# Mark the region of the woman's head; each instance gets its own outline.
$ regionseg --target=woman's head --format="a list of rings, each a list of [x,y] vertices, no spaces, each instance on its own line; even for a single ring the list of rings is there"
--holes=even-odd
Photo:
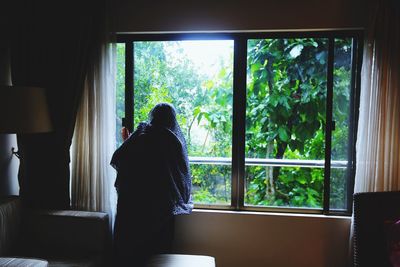
[[[165,127],[169,128],[173,128],[177,126],[176,113],[175,109],[171,104],[165,103],[159,103],[150,111],[149,116],[150,123],[153,125]]]
[[[171,104],[165,103],[159,103],[150,111],[149,116],[149,120],[151,125],[158,127],[163,127],[167,128],[172,132],[173,132],[183,145],[183,153],[187,155],[187,151],[186,142],[183,134],[176,118],[176,113],[175,109]]]

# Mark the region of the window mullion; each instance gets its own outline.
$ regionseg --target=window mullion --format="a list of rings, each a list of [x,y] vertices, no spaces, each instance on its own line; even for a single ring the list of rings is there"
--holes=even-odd
[[[123,122],[123,126],[129,129],[130,132],[133,132],[133,115],[134,87],[133,77],[134,73],[134,58],[133,51],[134,47],[133,45],[133,41],[127,41],[125,47],[125,102],[125,118]]]
[[[324,187],[323,210],[324,214],[328,214],[330,209],[330,185],[331,163],[331,151],[332,129],[333,124],[332,119],[333,97],[333,81],[334,59],[334,37],[329,37],[328,54],[327,79],[327,87],[326,110],[326,117],[325,140],[325,158],[324,181]]]
[[[236,37],[234,45],[234,76],[233,85],[234,89],[233,96],[233,124],[232,157],[232,191],[231,204],[234,209],[241,209],[244,205],[244,191],[245,189],[244,184],[245,162],[245,123],[246,101],[246,92],[247,50],[247,39],[240,37]]]

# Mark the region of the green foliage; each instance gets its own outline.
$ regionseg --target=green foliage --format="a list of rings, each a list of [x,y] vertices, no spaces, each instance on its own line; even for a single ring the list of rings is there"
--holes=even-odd
[[[262,158],[311,159],[324,159],[325,155],[326,96],[327,68],[327,39],[303,38],[305,39],[266,39],[248,40],[248,73],[246,127],[246,157]],[[273,170],[265,171],[261,168],[251,168],[246,171],[246,184],[248,189],[246,196],[246,203],[254,205],[263,205],[301,207],[322,207],[323,195],[323,169],[307,168],[288,168],[274,167]],[[332,140],[332,159],[347,160],[348,129],[348,121],[350,97],[350,54],[351,40],[337,39],[335,54],[333,115],[336,125]],[[344,208],[344,195],[343,183],[346,175],[338,176],[339,171],[333,171],[332,184],[332,201],[335,206]]]
[[[193,192],[193,197],[196,203],[207,204],[213,203],[216,204],[230,204],[230,193],[231,183],[230,166],[224,165],[204,165],[192,164],[191,169],[193,180],[192,180],[194,189]]]
[[[172,103],[178,111],[178,120],[187,140],[189,156],[231,157],[232,105],[232,58],[220,61],[218,71],[212,74],[201,74],[194,64],[187,58],[179,42],[134,42],[134,60],[135,64],[134,73],[135,80],[134,85],[135,90],[134,107],[134,124],[137,125],[141,121],[147,120],[148,113],[155,104],[162,102]],[[230,203],[230,196],[231,170],[230,166],[204,165],[192,165],[191,167],[194,190],[194,198],[197,203]],[[200,130],[201,136],[192,136]]]
[[[325,140],[327,81],[327,39],[302,38],[300,39],[254,39],[248,41],[245,152],[246,158],[274,159],[325,160]],[[229,58],[220,58],[217,70],[213,73],[204,73],[186,56],[180,42],[134,42],[134,86],[135,90],[134,109],[134,124],[147,119],[147,114],[154,105],[160,102],[171,102],[177,109],[179,114],[178,119],[186,138],[190,156],[215,157],[231,157],[232,144],[233,50]],[[245,204],[250,205],[304,207],[321,208],[323,201],[324,168],[294,167],[246,166],[245,175]],[[336,39],[335,50],[333,112],[336,128],[332,134],[332,160],[346,160],[348,152],[350,85],[350,78],[351,39]],[[231,167],[227,165],[215,165],[193,164],[191,168],[193,180],[195,202],[208,204],[212,203],[229,204],[231,195]],[[344,208],[347,173],[345,169],[332,169],[331,185],[332,207]],[[117,109],[118,116],[123,116],[122,110],[123,88],[121,82],[123,77],[118,76]],[[124,67],[119,62],[118,71]]]
[[[248,40],[248,73],[246,127],[246,157],[262,158],[291,159],[324,159],[324,132],[326,113],[327,39],[320,39],[306,38],[302,39],[266,39]],[[246,195],[246,203],[254,205],[261,205],[307,207],[321,207],[323,190],[323,173],[321,169],[303,168],[287,168],[276,167],[271,171],[262,172],[250,169],[246,173],[246,182],[248,187],[259,189]],[[264,181],[270,181],[264,186],[253,186]],[[251,195],[257,195],[256,199]]]
[[[122,125],[122,120],[125,116],[125,59],[125,44],[117,44],[116,49],[116,61],[117,65],[116,76],[116,120],[116,139],[117,147],[122,144],[122,138],[120,133]]]

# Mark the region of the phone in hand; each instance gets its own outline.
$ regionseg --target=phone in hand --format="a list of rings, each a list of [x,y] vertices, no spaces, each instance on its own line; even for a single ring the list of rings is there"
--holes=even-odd
[[[129,134],[130,134],[128,129],[126,127],[122,127],[121,132],[122,139],[125,141],[127,138],[128,140]]]

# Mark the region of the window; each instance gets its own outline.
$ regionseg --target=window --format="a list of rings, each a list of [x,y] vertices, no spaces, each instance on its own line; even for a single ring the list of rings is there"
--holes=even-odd
[[[188,34],[163,34],[119,35],[117,50],[117,142],[121,143],[119,131],[123,124],[132,130],[140,121],[146,120],[149,110],[158,102],[170,102],[178,109],[178,119],[187,141],[193,181],[193,196],[197,207],[245,210],[264,210],[304,212],[329,214],[338,213],[347,214],[351,212],[352,183],[354,175],[355,128],[357,116],[357,93],[360,62],[360,32],[346,31],[334,32]]]

